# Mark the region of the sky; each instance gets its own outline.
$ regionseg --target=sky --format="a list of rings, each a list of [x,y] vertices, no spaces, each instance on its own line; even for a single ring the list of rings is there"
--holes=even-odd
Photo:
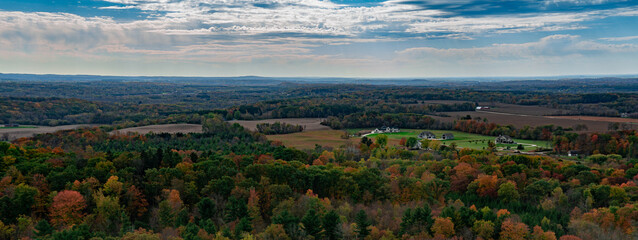
[[[638,74],[638,0],[344,0],[28,0],[0,0],[0,73],[117,75],[134,76],[229,76],[314,77],[411,78],[446,77],[498,77]]]

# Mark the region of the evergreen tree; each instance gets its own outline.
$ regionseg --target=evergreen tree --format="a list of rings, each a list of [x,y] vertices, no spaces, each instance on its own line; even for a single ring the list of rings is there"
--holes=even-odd
[[[332,210],[325,214],[325,215],[322,222],[325,237],[329,239],[330,240],[340,239],[341,237],[341,233],[339,227],[340,222],[340,218],[336,211]]]
[[[298,218],[291,214],[290,214],[288,210],[284,210],[279,214],[272,219],[273,224],[281,224],[283,225],[285,230],[288,235],[293,235],[298,230],[299,226],[298,227],[299,220]]]
[[[243,217],[235,227],[235,235],[236,239],[240,239],[241,234],[244,232],[248,232],[252,231],[252,225],[249,219],[245,217]]]
[[[200,200],[197,204],[197,206],[201,219],[206,220],[204,219],[209,219],[214,218],[215,214],[215,204],[210,198],[206,197]]]
[[[366,212],[364,210],[360,210],[355,217],[355,221],[357,225],[355,231],[357,234],[357,238],[359,239],[363,239],[370,234],[370,230],[368,229],[370,226],[370,221],[368,220]]]
[[[39,237],[42,237],[50,234],[53,233],[54,229],[49,223],[49,222],[43,219],[41,220],[40,220],[34,228],[35,228],[34,234]]]
[[[307,234],[315,237],[315,239],[318,239],[321,231],[321,223],[320,216],[319,216],[314,208],[310,208],[306,213],[302,219],[301,221],[303,225],[304,230]]]

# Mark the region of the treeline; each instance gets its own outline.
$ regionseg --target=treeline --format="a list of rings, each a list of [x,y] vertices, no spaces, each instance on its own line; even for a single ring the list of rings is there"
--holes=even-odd
[[[341,117],[329,117],[322,121],[322,125],[328,126],[334,129],[353,128],[366,128],[384,126],[389,126],[402,128],[423,129],[451,129],[453,123],[445,123],[428,116],[417,114],[406,113],[390,114],[384,114],[373,112],[368,112],[364,113],[357,113],[348,115]]]
[[[0,124],[13,123],[27,125],[39,125],[52,126],[74,124],[120,124],[124,126],[138,126],[141,124],[155,124],[160,123],[183,122],[194,123],[199,122],[201,117],[199,113],[182,109],[178,106],[170,105],[153,104],[145,105],[118,103],[95,102],[77,99],[41,98],[6,98],[0,97]]]
[[[555,152],[562,153],[566,153],[571,150],[575,150],[577,153],[586,155],[595,154],[618,154],[623,157],[632,158],[638,157],[638,132],[635,130],[625,130],[621,131],[614,131],[607,133],[584,133],[580,134],[572,133],[568,133],[560,136],[556,136],[552,139]]]
[[[273,122],[275,123],[260,123],[256,125],[257,131],[264,134],[268,135],[277,134],[287,134],[291,133],[300,132],[304,130],[304,126],[298,125],[288,124],[290,123]]]

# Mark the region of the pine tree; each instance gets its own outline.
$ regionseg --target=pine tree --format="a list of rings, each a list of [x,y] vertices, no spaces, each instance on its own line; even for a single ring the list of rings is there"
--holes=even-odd
[[[368,229],[370,226],[370,221],[368,220],[366,212],[364,210],[360,210],[355,217],[355,221],[357,225],[355,231],[357,234],[357,238],[359,239],[363,239],[370,234],[370,230]]]
[[[215,214],[215,204],[210,198],[206,197],[200,200],[197,204],[197,206],[201,219],[206,220],[204,219],[209,219],[214,218]]]
[[[323,219],[322,224],[325,232],[325,236],[330,240],[334,240],[342,238],[341,237],[341,233],[339,227],[340,222],[340,218],[338,214],[333,210],[332,210],[326,214]]]
[[[306,213],[302,219],[301,221],[303,225],[304,230],[307,234],[315,237],[315,239],[318,239],[321,231],[321,225],[320,218],[315,209],[311,208],[306,212]]]
[[[34,234],[39,237],[42,237],[50,234],[53,233],[54,229],[46,220],[42,219],[43,220],[40,220],[34,228],[35,228]]]

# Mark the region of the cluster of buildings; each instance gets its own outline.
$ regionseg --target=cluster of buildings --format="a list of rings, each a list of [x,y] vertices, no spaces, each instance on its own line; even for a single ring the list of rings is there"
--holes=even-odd
[[[419,139],[424,139],[433,140],[437,139],[436,135],[433,133],[429,131],[423,131],[425,132],[421,132],[418,136]],[[441,135],[441,140],[449,140],[454,139],[454,135],[451,133],[445,133]]]
[[[393,127],[388,127],[384,126],[380,128],[377,128],[371,132],[371,134],[382,133],[396,133],[400,131],[399,128]]]

